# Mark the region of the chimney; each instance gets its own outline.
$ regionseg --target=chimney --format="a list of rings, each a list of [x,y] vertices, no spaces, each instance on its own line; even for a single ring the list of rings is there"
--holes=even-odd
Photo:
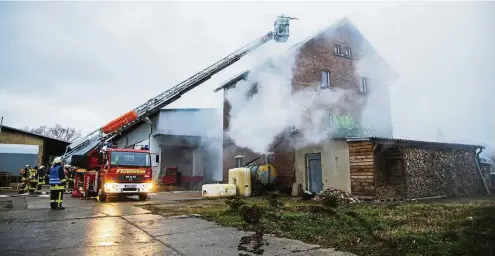
[[[270,153],[266,153],[265,156],[265,164],[272,164],[273,162],[274,157],[274,153],[272,152],[268,152]]]
[[[238,168],[243,167],[244,163],[243,162],[244,156],[242,155],[237,155],[236,157],[235,155],[236,163],[236,168]]]

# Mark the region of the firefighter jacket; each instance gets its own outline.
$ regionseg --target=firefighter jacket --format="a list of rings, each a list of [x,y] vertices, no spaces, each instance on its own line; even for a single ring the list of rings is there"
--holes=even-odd
[[[50,169],[49,178],[49,184],[52,185],[64,185],[66,181],[66,179],[64,171],[62,166],[59,165],[61,164],[56,164]]]
[[[37,170],[37,175],[40,179],[41,178],[43,177],[44,179],[45,174],[45,170],[40,168],[40,169]]]
[[[34,168],[30,168],[32,169],[29,169],[29,179],[33,180],[37,180],[37,170],[34,169]]]
[[[22,170],[21,168],[20,175],[21,176],[23,180],[27,178],[28,176],[28,169],[27,171],[24,167]]]

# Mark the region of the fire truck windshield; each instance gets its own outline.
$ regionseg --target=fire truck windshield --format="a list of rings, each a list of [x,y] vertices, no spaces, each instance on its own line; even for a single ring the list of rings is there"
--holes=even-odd
[[[144,167],[149,167],[150,165],[150,158],[149,154],[145,153],[135,152],[111,152],[111,163],[109,163],[113,166],[123,166]]]

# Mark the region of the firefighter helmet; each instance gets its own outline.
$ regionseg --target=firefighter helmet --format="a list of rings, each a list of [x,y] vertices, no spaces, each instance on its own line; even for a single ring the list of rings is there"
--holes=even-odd
[[[54,165],[60,163],[61,163],[62,160],[61,157],[57,157],[53,160],[52,165]]]

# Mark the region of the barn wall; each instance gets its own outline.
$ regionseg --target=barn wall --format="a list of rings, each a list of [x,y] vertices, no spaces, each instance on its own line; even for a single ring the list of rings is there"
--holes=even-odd
[[[44,141],[42,138],[27,134],[20,132],[9,130],[5,128],[3,128],[0,134],[0,144],[19,144],[32,145],[36,145],[40,148],[39,149],[37,156],[36,165],[42,165],[42,158],[44,147]],[[26,164],[22,164],[18,169],[19,169]]]

